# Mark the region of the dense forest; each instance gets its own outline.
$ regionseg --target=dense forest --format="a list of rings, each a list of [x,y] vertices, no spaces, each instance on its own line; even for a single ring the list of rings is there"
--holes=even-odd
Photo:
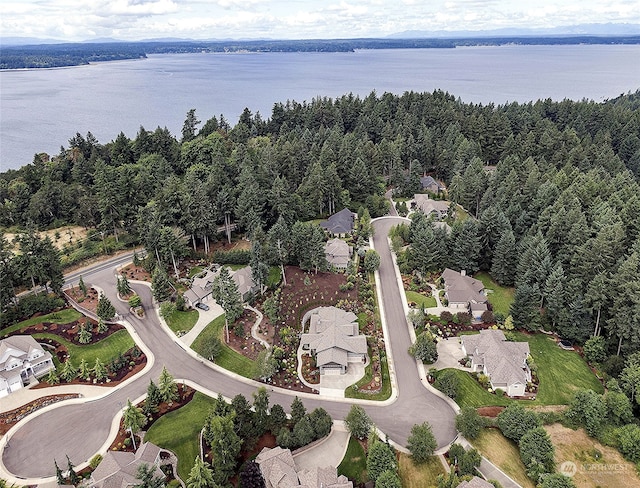
[[[392,38],[284,40],[165,41],[115,42],[46,44],[22,46],[3,46],[0,52],[0,69],[47,68],[82,65],[94,62],[144,58],[150,54],[185,53],[260,52],[351,52],[357,49],[401,49],[424,48],[451,48],[467,46],[494,46],[511,44],[534,45],[603,44],[640,44],[640,36],[604,36],[583,35],[579,36],[518,36],[467,38],[440,38],[396,39]]]
[[[23,252],[13,257],[8,241],[2,238],[2,307],[8,306],[15,286],[38,283],[60,284],[61,275],[46,241],[34,238],[34,230],[76,223],[110,238],[142,242],[149,249],[165,248],[173,258],[175,242],[185,242],[180,252],[204,252],[212,239],[221,239],[220,228],[229,220],[249,236],[271,236],[275,225],[283,242],[297,222],[323,217],[346,206],[355,211],[366,208],[373,218],[388,211],[384,193],[390,186],[407,195],[419,188],[419,178],[427,172],[447,183],[450,199],[464,207],[471,217],[454,224],[450,234],[436,233],[428,226],[415,226],[412,240],[434,243],[422,247],[429,256],[414,255],[412,266],[434,271],[447,266],[468,271],[488,270],[501,284],[517,286],[512,315],[517,326],[532,329],[544,327],[581,343],[592,335],[605,337],[610,355],[640,350],[640,91],[602,103],[543,100],[528,104],[485,105],[464,103],[444,91],[429,93],[375,94],[362,98],[349,94],[336,99],[319,98],[307,103],[276,103],[267,121],[245,109],[234,127],[221,116],[199,121],[195,110],[189,111],[179,137],[160,127],[150,131],[142,127],[132,139],[122,132],[113,142],[101,143],[90,134],[73,136],[57,155],[36,154],[32,164],[0,174],[0,225],[9,230],[28,229],[14,245]],[[294,265],[301,255],[294,250],[287,256]]]

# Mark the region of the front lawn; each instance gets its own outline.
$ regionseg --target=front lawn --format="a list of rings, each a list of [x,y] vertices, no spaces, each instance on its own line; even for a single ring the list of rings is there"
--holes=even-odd
[[[182,311],[176,310],[168,316],[166,322],[170,329],[175,333],[179,331],[189,332],[197,322],[199,315],[197,311],[195,310]]]
[[[534,488],[535,484],[527,477],[525,467],[521,460],[518,447],[515,443],[503,436],[499,429],[493,428],[484,428],[478,437],[471,442],[474,447],[480,451],[482,455],[488,459],[505,473],[525,488]]]
[[[589,368],[583,359],[575,352],[561,349],[552,338],[544,334],[527,335],[522,333],[515,333],[516,341],[528,341],[531,354],[538,369],[539,387],[535,400],[522,400],[524,405],[565,405],[569,404],[575,392],[581,389],[591,389],[599,393],[603,393],[603,386]],[[499,397],[483,389],[469,373],[459,370],[455,370],[459,380],[458,394],[456,401],[461,407],[468,406],[476,408],[483,406],[506,406],[511,400],[507,397]]]
[[[479,272],[474,277],[483,283],[485,290],[491,290],[487,293],[488,301],[492,306],[494,313],[499,313],[506,317],[510,314],[510,307],[514,297],[515,289],[511,287],[506,287],[500,286],[487,272]]]
[[[365,369],[365,374],[361,380],[345,389],[345,398],[352,398],[379,401],[387,400],[390,396],[392,391],[387,359],[386,361],[386,355],[381,360],[382,383],[380,392],[376,393],[368,393],[365,391],[360,391],[359,388],[367,385],[373,380],[371,362],[367,366]]]
[[[86,345],[76,345],[53,333],[37,333],[32,335],[36,340],[51,339],[56,341],[63,345],[67,350],[74,365],[77,367],[83,358],[92,367],[98,357],[105,366],[130,349],[134,347],[135,343],[126,329],[122,329],[95,343]]]
[[[186,405],[163,416],[151,426],[145,436],[145,441],[149,441],[159,446],[175,453],[178,458],[178,475],[186,482],[195,459],[199,454],[199,434],[204,424],[205,419],[213,405],[213,400],[200,392],[196,392],[192,400]]]
[[[446,474],[444,466],[437,456],[431,456],[425,463],[419,464],[414,463],[410,455],[403,453],[399,453],[399,473],[403,488],[434,488],[438,486],[437,479],[438,475],[442,474]]]
[[[405,292],[408,303],[415,302],[418,308],[430,308],[438,306],[436,300],[433,296],[426,296],[422,294],[412,291],[407,291]]]
[[[366,474],[366,455],[363,448],[357,439],[350,437],[348,446],[344,457],[337,469],[338,475],[343,475],[354,481],[356,485],[359,485],[366,482],[368,478]]]
[[[205,327],[192,344],[191,348],[199,354],[204,356],[204,346],[211,337],[218,337],[222,344],[222,350],[220,356],[216,359],[215,363],[224,368],[247,378],[252,378],[254,371],[254,361],[235,351],[225,344],[224,335],[225,315],[223,314],[215,319]]]

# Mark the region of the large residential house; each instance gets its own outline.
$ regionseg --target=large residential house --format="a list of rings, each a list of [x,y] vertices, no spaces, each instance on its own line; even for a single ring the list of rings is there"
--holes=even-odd
[[[316,355],[316,362],[321,374],[345,374],[349,363],[354,362],[366,362],[367,348],[366,336],[360,335],[356,315],[335,307],[319,307],[306,313],[303,319],[302,326],[304,331],[305,325],[309,321],[308,333],[301,334],[301,346],[303,350],[307,350]]]
[[[26,335],[16,335],[0,340],[0,397],[6,396],[11,393],[28,385],[31,378],[40,378],[55,368],[51,354],[47,351],[30,336]]]
[[[331,267],[342,270],[346,269],[348,264],[351,259],[352,249],[346,242],[338,238],[335,238],[328,241],[325,245],[325,256],[328,263]]]
[[[479,335],[467,335],[461,336],[462,350],[471,360],[471,371],[480,371],[489,377],[492,389],[502,389],[509,396],[524,396],[527,383],[531,381],[531,372],[527,364],[527,359],[530,353],[529,344],[525,342],[508,342],[501,330],[480,330]]]
[[[411,209],[416,210],[420,210],[428,217],[433,215],[438,220],[444,219],[448,214],[451,203],[449,201],[441,200],[435,200],[431,198],[426,194],[415,194],[413,200],[410,205]]]
[[[272,448],[264,447],[255,460],[259,467],[265,483],[265,488],[353,488],[353,484],[343,475],[338,476],[336,467],[315,468],[311,470],[297,470],[294,458],[290,450],[279,447]]]
[[[213,291],[212,287],[214,280],[219,274],[221,269],[217,264],[211,268],[205,270],[194,277],[190,289],[183,294],[186,302],[193,307],[198,303],[203,303],[213,299],[212,296]],[[246,266],[242,268],[229,273],[236,284],[243,301],[248,300],[252,294],[259,290],[253,281],[251,266]]]
[[[162,465],[161,453],[165,452],[168,458],[170,453],[149,442],[145,442],[139,447],[135,453],[120,451],[107,451],[99,465],[91,474],[89,486],[92,488],[125,488],[140,485],[140,480],[136,478],[138,468],[143,464],[156,467]],[[162,475],[159,468],[155,470],[155,475]]]
[[[332,215],[326,220],[320,222],[320,226],[333,236],[343,237],[352,233],[355,225],[355,219],[357,218],[357,214],[345,208],[340,211]]]
[[[442,274],[442,278],[444,282],[445,294],[449,307],[463,309],[470,312],[475,319],[479,320],[484,311],[488,310],[487,303],[488,301],[484,291],[484,286],[482,282],[467,275],[464,270],[459,272],[446,268]]]
[[[428,191],[437,194],[444,190],[444,187],[439,183],[431,176],[426,175],[420,178],[421,190]]]

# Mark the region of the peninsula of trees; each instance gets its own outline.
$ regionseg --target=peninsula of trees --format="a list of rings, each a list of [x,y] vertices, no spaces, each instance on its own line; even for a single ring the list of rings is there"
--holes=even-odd
[[[640,35],[618,36],[605,36],[581,35],[579,36],[511,36],[464,38],[387,38],[286,40],[178,41],[161,41],[80,43],[47,44],[22,46],[3,46],[0,52],[0,69],[48,68],[83,65],[95,62],[145,58],[150,54],[185,53],[275,52],[351,52],[358,49],[402,49],[425,48],[452,48],[466,46],[495,46],[511,44],[532,45],[609,44],[640,44]]]

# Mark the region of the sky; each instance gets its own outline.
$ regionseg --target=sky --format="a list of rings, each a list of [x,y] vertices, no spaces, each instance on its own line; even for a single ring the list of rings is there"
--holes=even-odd
[[[200,39],[257,38],[291,39],[381,37],[409,30],[429,31],[450,30],[485,30],[505,28],[545,28],[590,23],[623,23],[640,24],[640,0],[0,0],[0,36],[5,37],[21,36],[78,41],[100,38],[135,40],[168,37]]]

